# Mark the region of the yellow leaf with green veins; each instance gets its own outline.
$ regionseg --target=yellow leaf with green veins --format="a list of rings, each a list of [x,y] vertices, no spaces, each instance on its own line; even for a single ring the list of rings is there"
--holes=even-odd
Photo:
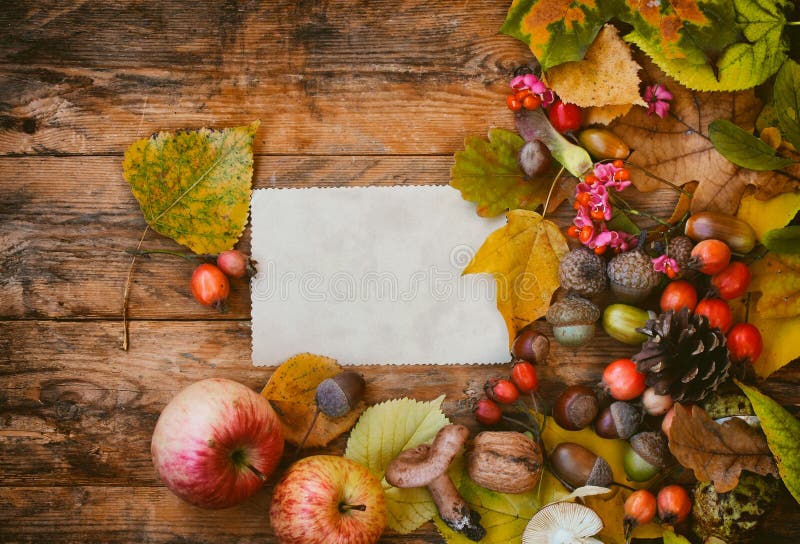
[[[766,436],[769,447],[775,457],[780,475],[784,484],[796,500],[800,503],[800,445],[797,439],[800,434],[800,422],[790,413],[776,402],[756,389],[736,381],[738,385],[748,398]]]
[[[149,226],[159,233],[169,237],[197,253],[218,253],[232,248],[241,236],[247,221],[253,172],[253,143],[259,121],[249,125],[222,130],[202,129],[175,133],[161,132],[133,143],[126,151],[123,162],[123,174],[139,204]]]
[[[386,497],[388,526],[397,533],[406,534],[412,532],[438,514],[427,488],[416,488],[402,489],[391,486],[384,479],[386,467],[401,452],[432,441],[440,429],[450,423],[440,409],[444,396],[429,402],[422,402],[406,398],[387,401],[368,408],[362,415],[350,434],[345,453],[346,457],[364,465],[382,482]]]

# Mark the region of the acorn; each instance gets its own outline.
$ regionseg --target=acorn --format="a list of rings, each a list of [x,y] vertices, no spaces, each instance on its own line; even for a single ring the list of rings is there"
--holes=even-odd
[[[630,345],[640,345],[649,337],[637,331],[638,328],[644,327],[648,319],[655,319],[655,314],[652,316],[645,310],[632,306],[624,304],[611,304],[605,310],[603,314],[602,324],[606,333],[613,338],[623,343]]]
[[[571,293],[560,301],[551,305],[546,314],[546,319],[553,327],[553,335],[560,344],[570,347],[577,347],[588,343],[594,335],[595,323],[600,318],[600,311],[598,307],[589,301]]]
[[[626,159],[630,154],[630,148],[624,141],[615,134],[607,129],[597,128],[588,128],[578,133],[578,139],[581,145],[596,159]]]
[[[624,303],[636,303],[646,298],[659,283],[659,274],[654,270],[651,259],[641,251],[634,250],[621,253],[612,258],[607,267],[607,272],[612,292]]]
[[[557,445],[551,453],[549,459],[555,475],[564,483],[573,489],[588,485],[607,487],[613,480],[613,475],[610,466],[606,460],[584,447],[574,443],[565,442]]]
[[[315,394],[315,402],[320,412],[330,417],[340,417],[346,414],[356,406],[363,396],[365,388],[365,381],[357,372],[345,371],[335,376],[325,379],[317,386]]]
[[[569,430],[579,430],[585,428],[594,420],[598,413],[599,407],[598,399],[593,389],[589,387],[581,385],[568,386],[561,394],[556,401],[552,411],[552,415],[556,423],[563,428]]]
[[[685,233],[688,237],[697,242],[709,239],[717,239],[726,243],[734,252],[744,254],[749,253],[756,245],[756,235],[752,227],[744,221],[734,216],[718,212],[704,211],[690,216],[685,225]]]
[[[685,236],[676,236],[669,240],[667,245],[666,254],[675,260],[681,269],[685,269],[691,257],[691,254],[694,244],[691,239]]]
[[[573,291],[584,297],[589,298],[599,294],[607,288],[607,277],[605,271],[605,263],[601,257],[585,247],[579,247],[568,252],[561,260],[558,273],[560,284],[562,288]]]
[[[664,466],[669,455],[666,437],[660,432],[642,432],[631,437],[628,448],[624,455],[623,462],[624,469],[629,479],[636,482],[644,482],[656,475]]]
[[[518,163],[525,175],[532,178],[545,173],[550,170],[552,163],[552,156],[545,144],[538,140],[532,140],[525,143],[520,150],[518,157]]]
[[[594,426],[596,434],[602,438],[615,439],[627,439],[634,435],[642,422],[643,414],[637,407],[627,402],[621,401],[615,401],[601,412],[595,421]]]
[[[547,358],[550,348],[548,338],[544,335],[531,328],[525,327],[517,335],[512,346],[511,352],[515,358],[524,360],[533,363],[543,363]]]

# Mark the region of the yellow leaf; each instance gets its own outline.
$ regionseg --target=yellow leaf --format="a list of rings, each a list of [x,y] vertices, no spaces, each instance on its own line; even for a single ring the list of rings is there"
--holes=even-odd
[[[253,143],[259,121],[249,125],[222,130],[203,129],[173,133],[160,132],[147,139],[136,141],[126,150],[123,165],[123,174],[139,204],[149,226],[161,234],[168,236],[196,253],[218,253],[232,248],[243,232],[248,217],[253,169]]]
[[[611,25],[605,25],[586,52],[583,60],[563,63],[546,71],[546,82],[555,93],[564,101],[583,107],[617,105],[645,104],[639,93],[639,79],[638,72],[641,68],[632,58],[630,46],[621,39],[615,27]]]
[[[784,318],[791,318],[800,315],[800,256],[784,254],[769,253],[763,258],[755,262],[750,268],[752,277],[750,291],[760,291],[762,295],[755,306],[760,317],[769,319]]]
[[[315,393],[318,385],[324,380],[341,373],[343,369],[334,359],[306,353],[291,358],[278,367],[261,393],[274,407],[282,424],[285,439],[295,445],[300,444],[316,413]],[[321,412],[305,444],[306,447],[320,447],[326,445],[352,427],[365,407],[363,401],[345,415],[337,418],[331,418]]]
[[[596,107],[589,107],[584,110],[584,115],[583,126],[589,126],[598,124],[607,125],[617,118],[627,115],[633,107],[632,103],[625,105],[611,105]]]
[[[760,242],[767,231],[784,227],[792,220],[800,209],[800,191],[781,194],[769,200],[760,200],[752,195],[747,195],[742,198],[737,216],[751,225],[755,231],[757,237]]]
[[[388,527],[401,534],[410,533],[435,516],[437,511],[428,491],[424,488],[399,489],[388,484],[384,478],[386,467],[401,452],[424,443],[430,443],[440,429],[450,422],[440,409],[444,396],[429,402],[420,402],[406,398],[387,401],[371,407],[365,411],[352,431],[348,440],[345,456],[366,466],[382,482],[386,495]]]
[[[546,314],[552,295],[559,286],[558,267],[561,259],[568,251],[567,242],[557,226],[537,213],[524,210],[513,210],[507,214],[507,225],[495,231],[489,236],[465,269],[463,274],[492,273],[497,283],[497,305],[506,322],[510,341],[514,339],[518,330]]]

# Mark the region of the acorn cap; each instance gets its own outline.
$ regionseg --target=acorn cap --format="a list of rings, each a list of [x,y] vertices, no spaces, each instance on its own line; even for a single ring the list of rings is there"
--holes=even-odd
[[[642,413],[638,408],[631,404],[623,401],[616,401],[610,405],[609,409],[618,434],[621,439],[626,439],[634,435],[642,420]]]
[[[607,279],[604,260],[592,251],[584,247],[579,247],[568,252],[560,262],[558,275],[561,286],[565,289],[572,290],[585,297],[592,297],[604,291],[607,286]]]
[[[646,297],[659,282],[659,273],[654,270],[651,259],[641,251],[633,250],[618,254],[612,258],[607,267],[607,272],[612,291],[621,299],[626,302],[636,302]]]
[[[590,486],[608,487],[613,481],[613,475],[612,470],[608,462],[603,457],[598,456],[586,481],[585,485]]]
[[[664,467],[668,454],[668,446],[666,438],[661,432],[643,432],[635,435],[629,441],[632,449],[643,459],[651,465],[659,469]]]
[[[591,302],[576,295],[569,295],[562,300],[551,305],[546,314],[546,320],[554,326],[585,325],[593,324],[600,318],[600,311],[598,307]]]
[[[346,371],[324,380],[318,385],[315,394],[315,403],[321,412],[330,417],[340,417],[348,413],[363,397],[366,382],[357,372]]]

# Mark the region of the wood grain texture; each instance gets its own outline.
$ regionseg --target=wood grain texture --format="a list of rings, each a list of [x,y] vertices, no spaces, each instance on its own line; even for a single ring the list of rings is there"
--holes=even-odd
[[[533,58],[522,43],[497,34],[508,6],[506,1],[446,3],[372,1],[320,2],[190,1],[77,2],[67,8],[62,2],[15,2],[0,12],[0,141],[0,154],[121,153],[132,141],[158,130],[245,124],[259,117],[269,130],[261,130],[255,142],[256,153],[301,154],[414,154],[453,153],[467,133],[483,133],[492,125],[512,126],[503,98],[512,71]]]

